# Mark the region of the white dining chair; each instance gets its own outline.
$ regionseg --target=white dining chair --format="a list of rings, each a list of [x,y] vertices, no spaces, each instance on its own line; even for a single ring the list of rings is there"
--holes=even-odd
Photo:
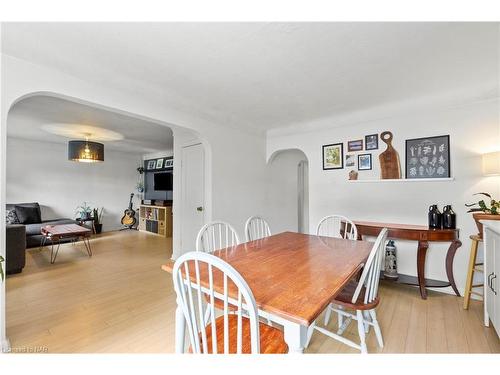
[[[357,240],[358,235],[356,226],[351,220],[344,216],[340,215],[328,215],[320,220],[317,226],[316,234],[319,236],[323,236],[339,238]]]
[[[178,258],[173,267],[173,277],[174,287],[177,297],[177,308],[184,318],[190,344],[189,351],[197,354],[222,353],[226,354],[259,353],[286,353],[288,349],[282,332],[276,328],[270,327],[258,321],[258,312],[255,300],[251,290],[245,280],[230,264],[211,254],[200,252],[189,252]],[[216,299],[223,301],[223,307],[222,315],[216,318],[213,301]],[[204,317],[204,308],[212,309],[210,324],[206,325]],[[204,307],[203,301],[206,294],[212,303]],[[236,313],[229,314],[229,306],[234,306]],[[216,291],[214,284],[214,279],[220,284]],[[241,315],[244,309],[245,316]]]
[[[238,245],[241,244],[236,230],[229,224],[222,221],[214,221],[204,225],[198,233],[196,241],[196,251],[199,251],[211,253],[217,250]]]
[[[364,266],[363,271],[358,281],[352,280],[328,306],[327,309],[347,318],[345,326],[342,331],[343,332],[349,323],[353,320],[357,321],[360,343],[358,344],[342,336],[338,332],[334,333],[322,327],[318,327],[315,322],[309,328],[307,345],[312,335],[312,331],[316,330],[330,337],[359,350],[363,353],[367,353],[366,340],[366,335],[369,331],[370,326],[373,326],[379,346],[383,348],[383,339],[380,327],[377,318],[375,310],[379,303],[378,293],[381,265],[384,255],[384,250],[388,232],[387,228],[383,228],[379,234]],[[345,309],[354,310],[354,314],[347,311]]]
[[[351,220],[344,216],[340,215],[328,215],[320,220],[317,226],[316,235],[321,236],[332,237],[345,239],[356,240],[358,238],[356,225]],[[326,310],[324,318],[324,325],[327,325],[331,316],[331,310]],[[343,327],[343,317],[340,313],[338,316],[338,327]],[[339,329],[338,335],[343,332]]]
[[[252,216],[247,219],[245,226],[245,236],[247,242],[271,236],[271,231],[269,225],[266,220],[259,216]]]

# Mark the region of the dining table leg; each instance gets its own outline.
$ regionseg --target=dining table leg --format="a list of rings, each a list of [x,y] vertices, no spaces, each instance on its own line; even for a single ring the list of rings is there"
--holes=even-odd
[[[296,353],[303,353],[307,340],[307,327],[293,322],[288,322],[284,324],[284,339],[288,346],[289,354]]]
[[[186,322],[182,310],[179,306],[176,308],[175,323],[176,327],[175,328],[175,353],[180,354],[184,353],[185,347],[185,326]]]

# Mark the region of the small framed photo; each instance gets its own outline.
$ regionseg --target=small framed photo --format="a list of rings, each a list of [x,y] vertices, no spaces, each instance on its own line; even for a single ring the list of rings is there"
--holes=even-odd
[[[348,141],[348,150],[349,152],[358,151],[362,151],[363,149],[363,140],[356,140],[352,141]]]
[[[372,155],[370,154],[360,154],[362,155],[358,155],[358,170],[371,170],[372,168]]]
[[[156,160],[149,160],[147,164],[147,170],[155,169],[156,162],[154,161]]]
[[[163,166],[163,161],[164,159],[162,158],[160,159],[156,159],[156,169],[161,169]]]
[[[356,158],[354,154],[346,154],[346,158],[345,156],[346,162],[346,167],[351,167],[355,166],[355,162]]]
[[[377,150],[378,148],[378,134],[373,134],[371,135],[366,135],[365,138],[365,150]]]
[[[323,166],[323,170],[343,169],[343,157],[344,159],[343,150],[343,143],[338,143],[336,144],[322,145]]]

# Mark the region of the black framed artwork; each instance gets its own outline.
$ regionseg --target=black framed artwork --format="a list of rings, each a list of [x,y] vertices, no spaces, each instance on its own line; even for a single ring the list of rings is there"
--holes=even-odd
[[[348,152],[358,151],[362,151],[363,149],[363,141],[362,139],[360,140],[348,141]]]
[[[343,169],[344,165],[343,143],[337,143],[335,144],[322,145],[323,169],[324,170]]]
[[[150,170],[155,169],[156,161],[154,160],[149,160],[147,163],[147,170]]]
[[[372,155],[370,154],[361,154],[359,155],[358,156],[358,170],[371,170],[372,168]]]
[[[426,137],[406,140],[405,149],[405,164],[406,168],[405,175],[407,179],[434,178],[449,178],[451,174],[450,169],[450,139],[449,135]]]
[[[366,135],[365,138],[365,150],[377,150],[378,148],[378,134],[372,134],[370,135]]]

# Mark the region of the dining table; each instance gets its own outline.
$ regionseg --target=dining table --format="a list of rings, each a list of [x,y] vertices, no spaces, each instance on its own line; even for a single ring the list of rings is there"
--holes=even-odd
[[[302,353],[306,346],[308,330],[328,305],[363,267],[373,246],[373,242],[352,240],[289,232],[284,232],[275,235],[215,251],[213,255],[218,256],[237,270],[245,280],[253,293],[258,309],[259,316],[283,327],[285,340],[290,353]],[[175,346],[177,354],[185,351],[185,321],[181,308],[176,308],[176,337]],[[171,274],[175,260],[171,260],[161,268]],[[215,290],[222,290],[223,285],[214,284]]]

